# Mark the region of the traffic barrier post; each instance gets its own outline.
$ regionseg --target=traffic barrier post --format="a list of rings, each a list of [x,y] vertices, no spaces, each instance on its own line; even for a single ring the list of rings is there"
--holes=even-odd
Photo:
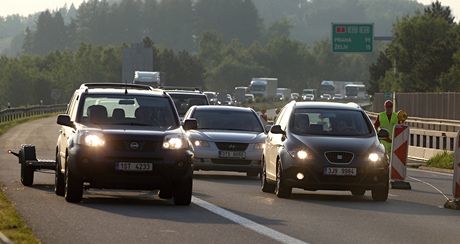
[[[454,168],[453,181],[453,199],[449,199],[445,204],[445,208],[460,210],[460,131],[458,131],[456,139],[455,148],[455,155],[453,164]]]
[[[407,168],[407,162],[409,145],[410,129],[408,125],[399,124],[394,127],[393,131],[392,150],[390,157],[391,175],[391,181],[390,181],[392,189],[405,189],[410,190],[411,186],[409,182],[406,182]]]

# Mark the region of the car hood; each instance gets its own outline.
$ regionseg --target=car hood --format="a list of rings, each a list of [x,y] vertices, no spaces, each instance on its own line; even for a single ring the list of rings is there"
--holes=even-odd
[[[189,139],[196,139],[209,141],[220,142],[234,142],[249,143],[253,143],[264,142],[266,135],[262,132],[235,131],[221,130],[195,130],[189,132]]]
[[[380,143],[375,136],[365,138],[361,137],[348,137],[314,136],[305,136],[293,135],[294,143],[295,144],[300,143],[304,145],[310,150],[318,154],[323,154],[324,152],[333,151],[351,152],[358,155],[362,154],[367,153],[371,150],[381,150]]]
[[[169,130],[156,130],[148,129],[148,127],[142,126],[137,126],[115,125],[106,125],[103,127],[96,128],[92,127],[88,127],[83,125],[78,128],[81,130],[100,132],[106,135],[122,135],[129,136],[152,137],[163,137],[168,134],[180,134],[184,133],[180,127],[175,129]]]

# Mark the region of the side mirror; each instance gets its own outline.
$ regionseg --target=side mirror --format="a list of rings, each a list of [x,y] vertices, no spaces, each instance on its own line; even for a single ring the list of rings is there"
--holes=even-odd
[[[269,131],[270,132],[272,125],[268,124],[266,126],[265,124],[264,130],[265,128],[265,132],[267,135]]]
[[[65,114],[60,114],[59,116],[58,114],[57,120],[57,124],[64,126],[73,127],[74,125],[74,124],[71,120],[69,115]]]
[[[183,129],[186,130],[196,130],[198,127],[197,120],[195,119],[188,119],[183,122]]]
[[[389,138],[390,136],[389,132],[387,132],[389,131],[385,129],[381,129],[381,131],[380,129],[377,135],[379,139]]]
[[[274,134],[283,134],[284,136],[285,132],[281,129],[281,126],[279,125],[273,125],[270,130],[271,133]]]

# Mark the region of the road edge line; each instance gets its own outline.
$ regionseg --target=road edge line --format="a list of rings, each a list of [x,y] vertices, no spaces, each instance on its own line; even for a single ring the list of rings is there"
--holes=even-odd
[[[409,168],[407,169],[410,171],[415,171],[427,173],[431,173],[445,176],[453,176],[453,173],[446,173],[434,171],[427,170],[423,169]]]
[[[13,242],[5,235],[0,231],[0,244],[13,244]]]
[[[246,228],[258,233],[262,235],[283,243],[296,244],[308,244],[308,243],[282,233],[263,225],[257,223],[251,220],[236,214],[230,211],[208,202],[196,197],[192,197],[192,202],[200,207],[205,209],[213,213],[225,218]]]

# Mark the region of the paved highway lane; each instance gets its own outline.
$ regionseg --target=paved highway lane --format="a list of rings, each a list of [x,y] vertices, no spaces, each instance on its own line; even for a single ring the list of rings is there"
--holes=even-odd
[[[374,203],[368,192],[364,198],[353,197],[347,192],[330,192],[326,191],[310,192],[295,190],[292,199],[277,199],[274,195],[261,192],[259,180],[234,173],[200,172],[196,175],[194,183],[194,202],[202,205],[202,200],[212,204],[219,208],[213,213],[195,204],[190,207],[175,207],[171,202],[152,198],[154,194],[147,192],[90,191],[85,194],[83,203],[77,205],[66,203],[63,198],[55,196],[53,190],[54,175],[37,174],[36,186],[23,188],[19,182],[19,166],[16,159],[4,153],[8,148],[16,148],[22,143],[33,143],[38,145],[38,156],[45,158],[53,158],[58,126],[54,125],[54,117],[20,125],[0,138],[0,147],[2,151],[0,155],[0,182],[6,187],[7,193],[39,238],[45,243],[69,242],[74,243],[100,242],[105,243],[124,243],[128,242],[145,243],[160,242],[209,243],[274,243],[273,235],[283,235],[281,239],[291,241],[300,240],[313,243],[434,243],[458,243],[460,239],[458,228],[460,221],[460,212],[439,208],[445,203],[445,198],[433,188],[419,181],[430,183],[450,196],[452,176],[427,172],[409,170],[413,191],[391,190],[390,199],[384,203]]]

